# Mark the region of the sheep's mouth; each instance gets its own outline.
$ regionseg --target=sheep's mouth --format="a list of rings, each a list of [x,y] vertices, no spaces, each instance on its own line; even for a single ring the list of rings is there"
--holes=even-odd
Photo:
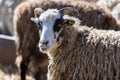
[[[42,47],[40,48],[41,52],[46,53],[48,52],[48,47]]]
[[[48,49],[46,48],[41,48],[42,51],[46,51]]]

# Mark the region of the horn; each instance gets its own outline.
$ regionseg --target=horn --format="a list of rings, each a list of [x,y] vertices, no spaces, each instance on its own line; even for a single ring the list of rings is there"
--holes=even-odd
[[[34,11],[34,15],[36,18],[40,16],[40,15],[43,11],[43,9],[39,8],[35,8]]]
[[[72,7],[66,7],[59,10],[59,12],[63,15],[68,14],[72,14],[74,12],[78,13],[77,14],[77,16],[79,16],[79,12],[76,8]]]

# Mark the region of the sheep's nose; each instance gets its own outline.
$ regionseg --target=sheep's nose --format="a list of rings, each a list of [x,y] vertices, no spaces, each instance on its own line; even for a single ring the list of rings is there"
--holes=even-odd
[[[46,47],[49,42],[47,41],[41,41],[40,42],[42,45],[46,45]]]

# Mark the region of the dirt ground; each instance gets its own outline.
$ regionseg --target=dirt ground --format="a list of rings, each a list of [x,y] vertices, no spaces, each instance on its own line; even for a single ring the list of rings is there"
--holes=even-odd
[[[0,63],[0,80],[20,80],[20,79],[17,67],[15,65],[6,63]],[[32,76],[31,78],[31,76],[27,74],[27,80],[34,80]]]

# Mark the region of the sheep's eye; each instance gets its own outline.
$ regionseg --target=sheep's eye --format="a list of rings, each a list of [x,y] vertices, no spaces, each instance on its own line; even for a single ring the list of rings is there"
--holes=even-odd
[[[62,19],[57,19],[54,24],[54,28],[53,26],[54,32],[58,32],[62,27]]]

